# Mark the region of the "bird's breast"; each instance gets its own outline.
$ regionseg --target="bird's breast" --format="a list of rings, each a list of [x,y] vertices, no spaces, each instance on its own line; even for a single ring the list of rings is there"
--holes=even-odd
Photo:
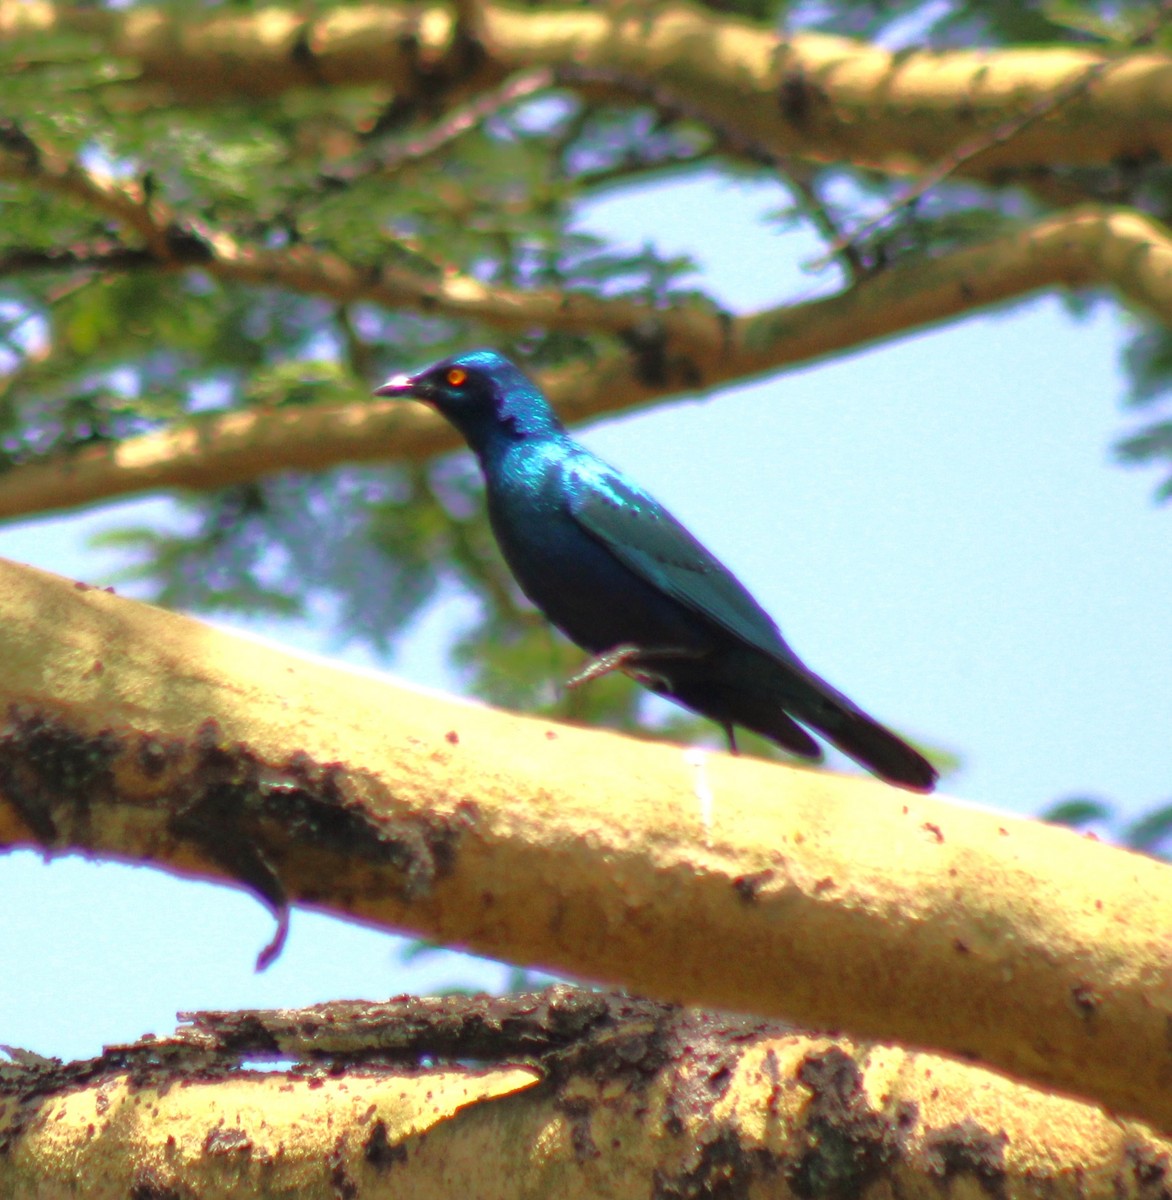
[[[486,472],[489,516],[502,552],[526,596],[574,642],[595,653],[624,644],[661,647],[667,645],[706,651],[713,641],[707,623],[629,569],[577,521],[572,512],[573,488],[582,484],[554,454],[515,454]]]

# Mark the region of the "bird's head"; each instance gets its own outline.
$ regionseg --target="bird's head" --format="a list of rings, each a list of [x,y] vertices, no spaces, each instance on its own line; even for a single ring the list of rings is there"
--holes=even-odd
[[[476,350],[449,357],[413,375],[396,375],[374,391],[375,395],[418,399],[432,405],[462,433],[474,450],[481,452],[501,443],[561,434],[563,426],[536,385],[510,360],[492,350]]]

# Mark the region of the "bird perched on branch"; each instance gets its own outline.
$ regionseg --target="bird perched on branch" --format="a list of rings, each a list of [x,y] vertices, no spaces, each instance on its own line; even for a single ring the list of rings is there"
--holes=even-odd
[[[572,439],[538,387],[509,360],[487,349],[450,357],[417,374],[392,377],[374,394],[414,398],[432,405],[457,428],[477,456],[485,478],[489,518],[504,555],[526,596],[565,634],[594,657],[569,684],[573,685],[619,669],[655,692],[719,723],[735,753],[735,725],[754,730],[800,758],[819,761],[822,749],[803,725],[815,730],[843,752],[888,782],[917,791],[931,791],[938,773],[926,759],[811,671],[785,642],[776,625],[732,573],[646,492]]]

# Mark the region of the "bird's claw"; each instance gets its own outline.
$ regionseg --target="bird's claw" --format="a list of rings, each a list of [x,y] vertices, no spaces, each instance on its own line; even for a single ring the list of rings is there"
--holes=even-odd
[[[646,665],[646,659],[663,658],[681,658],[698,657],[695,651],[673,648],[648,649],[626,642],[589,660],[582,669],[566,682],[566,688],[572,689],[617,670],[621,671],[642,685],[658,691],[667,691],[670,687],[669,677],[649,669]],[[634,660],[639,660],[637,667]]]
[[[567,689],[572,689],[617,670],[626,670],[627,664],[640,655],[640,648],[633,644],[623,644],[592,658],[573,676],[565,682]]]

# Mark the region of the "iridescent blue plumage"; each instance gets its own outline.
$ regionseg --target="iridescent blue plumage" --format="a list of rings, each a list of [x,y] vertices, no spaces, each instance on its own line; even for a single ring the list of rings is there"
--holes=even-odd
[[[572,440],[540,390],[510,361],[488,349],[451,357],[412,377],[395,377],[376,394],[410,396],[431,403],[458,428],[476,455],[485,476],[490,520],[505,557],[525,593],[567,637],[598,657],[583,677],[621,668],[657,692],[719,722],[733,743],[733,725],[753,729],[800,757],[818,760],[822,750],[802,725],[810,726],[854,759],[892,783],[917,790],[931,790],[938,776],[932,764],[807,668],[782,637],[776,625],[733,574],[647,493]]]

